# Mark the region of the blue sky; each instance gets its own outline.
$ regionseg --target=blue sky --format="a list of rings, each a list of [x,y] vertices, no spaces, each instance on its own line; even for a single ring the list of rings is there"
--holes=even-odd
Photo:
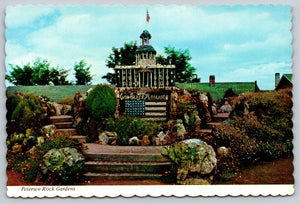
[[[164,47],[170,45],[178,49],[188,49],[193,59],[189,62],[197,69],[196,74],[201,78],[201,82],[208,82],[210,75],[215,75],[217,82],[252,82],[256,80],[261,90],[274,89],[274,76],[275,72],[284,73],[292,73],[291,19],[291,8],[287,5],[243,5],[229,6],[221,6],[103,6],[99,7],[91,6],[27,6],[7,7],[6,14],[6,68],[8,73],[12,70],[8,64],[20,65],[21,66],[33,61],[38,57],[46,59],[54,66],[58,65],[70,70],[70,80],[75,81],[73,66],[75,62],[85,59],[87,63],[92,65],[91,71],[94,76],[93,84],[106,83],[101,77],[111,70],[105,66],[105,61],[111,52],[111,47],[122,47],[125,42],[136,41],[140,43],[139,36],[144,29],[148,29],[152,36],[151,43],[159,54],[163,54]],[[146,12],[147,8],[150,15],[150,22],[146,24]],[[5,85],[11,85],[7,81]]]

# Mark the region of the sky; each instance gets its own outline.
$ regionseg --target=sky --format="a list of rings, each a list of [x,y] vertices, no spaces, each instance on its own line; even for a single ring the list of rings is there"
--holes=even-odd
[[[112,47],[122,47],[125,42],[136,42],[140,44],[139,36],[146,28],[152,35],[151,44],[156,50],[158,54],[164,54],[164,47],[171,46],[183,50],[188,49],[192,58],[189,63],[196,68],[196,73],[202,82],[209,82],[209,75],[215,75],[216,82],[252,82],[257,81],[260,90],[273,90],[275,85],[274,77],[275,73],[292,73],[292,62],[291,7],[287,5],[272,5],[200,6],[163,6],[159,5],[155,6],[67,6],[7,6],[5,19],[6,29],[6,68],[8,75],[11,70],[10,64],[22,66],[29,63],[33,63],[37,58],[47,59],[53,67],[59,66],[69,70],[69,80],[75,82],[73,64],[83,59],[92,66],[90,70],[94,76],[92,84],[107,83],[101,76],[114,71],[106,66],[106,60],[112,52]],[[146,13],[148,9],[150,21],[146,23]],[[7,86],[13,85],[6,81]]]

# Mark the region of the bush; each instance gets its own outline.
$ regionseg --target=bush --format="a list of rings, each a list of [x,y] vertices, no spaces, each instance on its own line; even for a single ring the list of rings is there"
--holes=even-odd
[[[39,179],[39,175],[42,175],[41,169],[41,165],[43,160],[43,157],[49,150],[63,148],[67,147],[74,148],[81,153],[83,150],[83,145],[78,140],[69,138],[67,135],[56,134],[52,137],[46,138],[44,144],[35,146],[31,149],[24,150],[23,148],[14,149],[14,148],[9,149],[6,156],[8,164],[7,168],[16,171],[20,172],[22,175],[22,179],[26,181],[32,182]],[[64,180],[56,180],[57,176],[48,177],[49,175],[42,177],[48,184],[59,183],[63,184]],[[76,178],[83,178],[82,174],[84,173],[82,171],[84,163],[79,163],[78,166],[73,168],[81,170],[76,173]],[[79,180],[74,180],[73,183],[80,182]],[[70,171],[70,169],[65,169],[65,171]],[[73,174],[75,172],[72,170]],[[77,174],[79,172],[79,177]],[[59,173],[62,174],[62,172]]]
[[[21,97],[17,95],[8,95],[7,98],[6,105],[7,111],[6,118],[7,116],[7,121],[10,122],[12,115],[13,112],[21,100]]]
[[[98,120],[102,120],[111,116],[113,116],[116,110],[117,102],[117,98],[113,88],[107,85],[104,85],[100,84],[95,87],[89,94],[86,101],[86,106],[89,112],[94,118]]]
[[[12,100],[16,103],[18,100],[19,102],[15,107],[11,114],[11,120],[8,120],[7,127],[7,134],[11,134],[15,132],[21,133],[25,133],[26,129],[31,128],[33,128],[35,132],[38,132],[38,129],[43,126],[47,122],[46,119],[44,112],[42,108],[42,103],[39,97],[38,97],[33,94],[25,94],[20,100],[15,97],[19,97],[18,96],[14,97],[16,99],[10,99],[10,101]],[[11,106],[11,108],[10,112],[12,110],[13,106]],[[9,102],[8,100],[7,103]]]
[[[111,118],[107,119],[105,125],[105,129],[108,131],[116,132],[117,134],[117,144],[120,145],[128,145],[129,143],[129,139],[132,137],[137,136],[140,140],[145,135],[151,136],[155,136],[160,132],[162,128],[162,124],[154,122],[149,122],[141,119],[137,117],[129,116],[125,115],[115,119]]]

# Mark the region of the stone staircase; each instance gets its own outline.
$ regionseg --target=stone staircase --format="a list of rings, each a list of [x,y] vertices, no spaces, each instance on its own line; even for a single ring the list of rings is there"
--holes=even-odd
[[[218,126],[222,125],[222,122],[229,118],[230,113],[217,113],[217,114],[213,116],[212,121],[212,122],[207,123],[207,125],[208,129],[201,129],[200,132],[207,134],[212,134],[212,129],[216,128]]]
[[[73,117],[69,115],[61,115],[57,116],[52,116],[50,117],[50,121],[57,127],[56,132],[62,133],[68,135],[72,138],[77,139],[80,141],[85,142],[87,137],[79,134],[76,128],[73,128]]]
[[[91,178],[114,179],[119,179],[123,180],[132,179],[157,179],[161,178],[161,174],[171,168],[171,162],[166,158],[161,155],[161,151],[163,147],[159,146],[115,146],[103,145],[91,143],[86,144],[87,150],[84,155],[86,159],[85,165],[87,170],[85,176]]]

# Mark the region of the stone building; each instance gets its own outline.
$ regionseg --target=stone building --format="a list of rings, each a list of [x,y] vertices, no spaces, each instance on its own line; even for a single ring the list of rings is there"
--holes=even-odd
[[[141,44],[136,51],[136,61],[135,65],[121,66],[115,66],[114,70],[115,70],[117,82],[117,87],[173,87],[175,84],[175,65],[161,65],[156,63],[156,52],[152,45],[150,45],[151,34],[145,29],[140,36],[141,40]]]

